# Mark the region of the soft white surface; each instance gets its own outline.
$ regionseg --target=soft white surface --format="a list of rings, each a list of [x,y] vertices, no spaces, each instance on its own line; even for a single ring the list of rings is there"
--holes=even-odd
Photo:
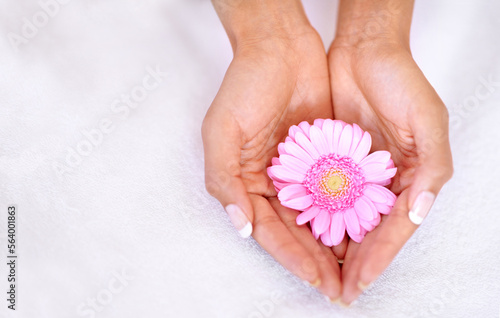
[[[417,1],[412,32],[412,46],[416,60],[450,109],[452,120],[451,135],[456,175],[443,190],[430,215],[380,279],[359,300],[359,304],[347,310],[328,304],[321,295],[290,275],[252,240],[240,240],[220,205],[206,194],[203,183],[203,159],[199,125],[216,92],[232,55],[226,36],[209,1],[111,0],[70,1],[31,39],[16,52],[8,41],[8,32],[20,32],[24,17],[30,18],[41,9],[35,1],[0,1],[0,236],[1,264],[5,263],[6,206],[16,203],[19,213],[19,268],[18,311],[7,313],[5,300],[0,302],[0,317],[34,317],[41,318],[92,317],[78,314],[78,307],[99,295],[105,303],[109,282],[119,287],[112,277],[124,269],[133,278],[94,316],[99,317],[500,317],[500,181],[499,156],[500,84],[493,88],[490,96],[471,106],[482,77],[500,81],[500,1]],[[147,65],[157,66],[168,73],[160,87],[150,92],[147,99],[127,116],[111,111],[112,102],[142,82]],[[112,121],[114,129],[72,171],[60,176],[54,168],[54,163],[65,164],[69,148],[75,149],[84,138],[81,131],[95,129],[104,117]],[[326,44],[332,41],[337,2],[309,0],[304,2],[313,24],[318,28]],[[6,290],[6,265],[0,265],[0,290]]]

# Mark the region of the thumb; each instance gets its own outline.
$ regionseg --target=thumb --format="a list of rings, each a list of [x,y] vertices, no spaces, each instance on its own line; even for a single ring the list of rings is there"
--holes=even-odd
[[[448,117],[445,109],[440,115],[435,113],[431,118],[425,118],[426,124],[421,123],[418,127],[426,127],[414,135],[415,139],[419,162],[414,174],[414,180],[409,190],[408,203],[409,217],[412,222],[417,225],[421,224],[424,219],[427,215],[437,195],[443,186],[451,177],[453,173],[453,169],[452,158],[448,134]]]
[[[239,127],[231,116],[225,113],[221,116],[217,116],[209,111],[203,122],[202,128],[202,132],[205,160],[205,180],[207,191],[219,201],[225,209],[231,221],[242,237],[247,238],[252,234],[253,228],[252,224],[253,220],[253,208],[246,188],[241,178],[240,152],[241,146],[241,135]]]

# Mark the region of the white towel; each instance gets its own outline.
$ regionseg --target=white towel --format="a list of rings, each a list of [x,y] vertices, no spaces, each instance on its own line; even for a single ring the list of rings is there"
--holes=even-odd
[[[349,310],[327,303],[317,291],[302,284],[271,258],[253,239],[240,240],[219,203],[206,193],[203,182],[203,156],[199,124],[217,91],[232,55],[228,40],[209,1],[111,0],[105,1],[51,0],[31,1],[1,1],[0,6],[0,287],[7,299],[7,207],[13,204],[17,207],[17,311],[7,310],[7,300],[0,301],[0,317],[66,318],[71,317],[288,317],[500,317],[500,177],[499,160],[500,80],[499,1],[417,1],[412,30],[412,47],[415,58],[450,110],[455,176],[444,188],[430,214],[383,275]],[[303,1],[312,22],[328,46],[334,34],[337,2]]]

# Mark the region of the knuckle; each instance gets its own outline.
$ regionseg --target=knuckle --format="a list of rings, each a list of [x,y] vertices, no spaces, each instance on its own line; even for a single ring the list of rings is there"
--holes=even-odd
[[[205,179],[205,187],[208,193],[213,196],[216,197],[219,192],[220,194],[220,187],[217,183],[207,176]]]
[[[283,221],[283,222],[287,228],[291,228],[298,227],[298,226],[295,219],[293,217],[292,219],[288,219]]]
[[[451,179],[451,176],[452,178],[454,172],[453,165],[451,164],[441,164],[438,169],[435,169],[435,171],[434,178],[437,180],[442,180],[443,182],[444,183]]]
[[[254,224],[256,228],[259,227],[263,227],[261,228],[273,226],[275,224],[280,223],[282,222],[280,218],[276,215],[268,215],[263,217],[262,217],[255,220]]]
[[[211,120],[209,114],[207,114],[203,120],[202,122],[201,129],[202,136],[204,137],[208,136],[211,130]]]
[[[223,183],[221,178],[220,175],[213,171],[206,171],[205,176],[205,187],[208,193],[213,196],[216,197],[219,195],[223,186]]]
[[[446,180],[447,181],[451,179],[454,173],[454,168],[452,164],[451,164],[446,167],[444,176]]]

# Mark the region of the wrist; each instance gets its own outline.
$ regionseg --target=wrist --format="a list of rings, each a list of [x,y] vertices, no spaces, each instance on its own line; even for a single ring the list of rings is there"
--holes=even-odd
[[[341,0],[339,8],[339,16],[335,40],[332,46],[343,47],[353,47],[362,48],[366,47],[395,46],[404,48],[409,51],[409,37],[413,7],[413,0],[375,0],[371,1],[357,0]]]
[[[251,0],[240,1],[228,0],[213,0],[214,6],[227,33],[234,51],[243,47],[251,47],[258,46],[264,43],[277,42],[291,42],[300,35],[310,32],[311,26],[305,14],[300,0],[263,1]]]

